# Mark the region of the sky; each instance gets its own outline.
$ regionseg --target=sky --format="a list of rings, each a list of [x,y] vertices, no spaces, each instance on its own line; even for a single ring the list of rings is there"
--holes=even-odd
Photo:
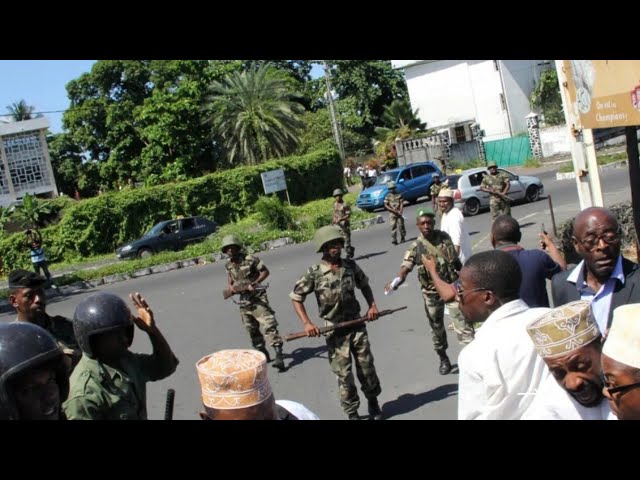
[[[68,82],[79,77],[82,73],[89,72],[96,60],[0,60],[0,117],[7,114],[7,106],[24,99],[27,104],[35,107],[35,113],[42,112],[56,112],[42,114],[50,121],[50,132],[59,134],[62,130],[62,111],[69,107],[69,101],[65,87]],[[311,72],[313,79],[323,75],[323,68],[315,64]]]

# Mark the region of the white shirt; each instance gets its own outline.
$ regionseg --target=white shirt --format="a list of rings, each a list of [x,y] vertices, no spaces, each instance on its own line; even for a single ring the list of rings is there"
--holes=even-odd
[[[285,409],[293,415],[299,420],[320,420],[319,417],[312,412],[303,405],[299,403],[287,400],[276,400],[275,403]]]
[[[547,375],[537,391],[531,404],[521,419],[524,420],[615,420],[617,419],[610,409],[608,400],[604,399],[598,406],[592,407],[586,407],[582,405],[560,386],[551,373],[547,371]]]
[[[535,397],[531,394],[536,391],[544,377],[546,366],[537,353],[526,329],[526,325],[551,309],[545,308],[536,308],[530,309],[524,301],[518,299],[505,304],[493,312],[476,332],[474,341],[464,347],[458,358],[459,371],[458,420],[489,419],[515,420],[520,418],[529,407]]]
[[[441,222],[440,229],[448,234],[451,238],[454,245],[460,247],[459,257],[462,264],[472,255],[470,239],[465,223],[463,214],[459,209],[454,207],[448,213],[443,213]]]
[[[585,282],[584,269],[584,261],[581,261],[568,276],[566,281],[575,284],[581,296],[581,300],[587,300],[591,301],[592,310],[600,331],[604,334],[607,330],[607,326],[611,304],[612,294],[616,285],[616,281],[620,281],[624,286],[625,280],[622,264],[622,256],[619,256],[615,267],[609,278],[600,288],[597,293]]]

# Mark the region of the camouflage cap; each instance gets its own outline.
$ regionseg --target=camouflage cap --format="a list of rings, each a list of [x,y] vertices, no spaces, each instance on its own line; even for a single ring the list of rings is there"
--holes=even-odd
[[[219,351],[204,357],[195,364],[201,386],[203,404],[208,407],[218,409],[237,409],[249,407],[260,404],[269,398],[272,394],[266,368],[267,360],[264,354],[256,350],[240,349],[228,349]]]
[[[600,337],[600,332],[592,311],[590,301],[578,300],[561,306],[551,310],[527,325],[527,331],[532,340],[539,355],[543,358],[551,358],[563,356],[590,343]]]
[[[491,168],[493,167],[497,168],[497,165],[495,161],[491,161],[487,164],[487,168]]]
[[[430,207],[423,207],[419,209],[418,208],[416,215],[416,219],[421,217],[424,216],[428,216],[435,217],[435,213],[434,213],[432,208]]]
[[[343,195],[343,191],[340,189],[336,189],[333,191],[333,195],[334,197],[339,195]]]
[[[601,352],[616,361],[635,368],[640,369],[640,322],[637,321],[640,317],[640,304],[635,303],[621,306],[615,309],[613,313],[613,320],[605,343]]]
[[[46,279],[32,271],[21,269],[12,271],[9,275],[8,282],[10,289],[19,288],[37,288],[42,286],[46,283]]]

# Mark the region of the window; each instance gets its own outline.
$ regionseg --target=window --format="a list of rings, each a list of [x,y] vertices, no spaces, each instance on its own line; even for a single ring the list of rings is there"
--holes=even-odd
[[[404,170],[400,176],[400,179],[402,179],[406,181],[411,180],[411,170],[409,169],[405,170]]]
[[[427,168],[425,165],[418,165],[420,166],[416,166],[412,167],[411,172],[414,179],[421,176],[425,175],[428,173]]]
[[[455,127],[455,131],[456,143],[461,143],[466,141],[466,135],[464,126],[457,126],[459,127]]]
[[[469,181],[472,187],[473,186],[480,186],[481,183],[483,178],[486,173],[487,172],[477,172],[479,173],[469,175]]]
[[[507,175],[510,181],[514,181],[515,179],[515,175],[507,171],[502,169],[498,169],[498,171],[503,173]]]
[[[438,172],[437,171],[437,169],[431,165],[427,165],[426,168],[426,173],[430,174]]]
[[[182,219],[182,230],[187,230],[195,228],[196,224],[195,223],[195,219],[192,218]]]

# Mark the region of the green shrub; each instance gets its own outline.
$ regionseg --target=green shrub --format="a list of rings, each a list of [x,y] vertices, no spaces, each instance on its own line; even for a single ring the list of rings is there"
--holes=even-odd
[[[261,196],[255,204],[255,209],[258,214],[258,217],[261,223],[272,229],[277,229],[284,230],[292,228],[294,224],[292,214],[288,205],[284,204],[277,196]]]

